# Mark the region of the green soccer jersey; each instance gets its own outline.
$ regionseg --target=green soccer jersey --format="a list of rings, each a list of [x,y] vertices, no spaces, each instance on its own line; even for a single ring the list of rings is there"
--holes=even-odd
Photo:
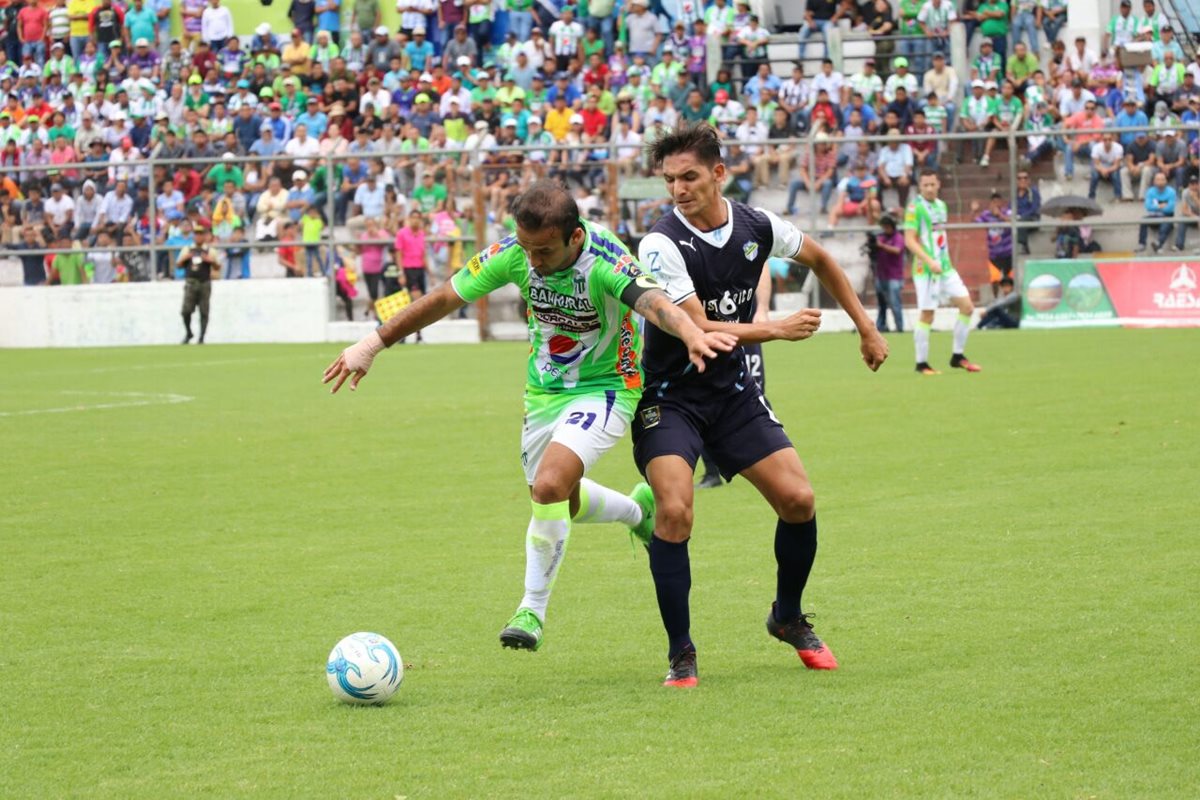
[[[941,264],[943,277],[954,272],[949,253],[947,234],[944,227],[947,221],[947,205],[940,199],[929,202],[918,194],[907,206],[904,219],[904,229],[916,231],[919,243],[930,256]],[[913,277],[927,277],[931,275],[926,263],[914,256],[911,259]]]
[[[623,243],[603,227],[581,220],[587,237],[578,260],[570,268],[546,277],[537,273],[512,235],[476,254],[452,279],[453,287],[462,299],[470,303],[505,285],[517,284],[528,307],[527,318],[531,347],[528,367],[527,400],[542,397],[548,406],[564,393],[577,395],[608,391],[641,393],[642,377],[640,369],[641,337],[632,312],[619,298],[633,280],[650,281]]]

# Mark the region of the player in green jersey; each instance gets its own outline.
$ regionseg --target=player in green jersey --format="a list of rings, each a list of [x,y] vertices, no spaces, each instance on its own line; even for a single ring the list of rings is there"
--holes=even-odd
[[[913,277],[920,317],[914,329],[914,342],[916,353],[916,371],[924,375],[940,374],[928,364],[930,333],[935,311],[942,302],[948,300],[956,306],[959,312],[954,328],[951,367],[973,372],[979,372],[981,367],[965,358],[964,350],[974,309],[969,293],[951,262],[946,231],[947,209],[945,202],[938,198],[940,183],[936,170],[926,169],[920,175],[918,196],[908,203],[904,220],[905,244],[911,255]]]
[[[454,278],[412,304],[360,342],[346,349],[323,373],[335,393],[348,378],[354,391],[379,351],[509,283],[518,285],[527,304],[530,344],[521,457],[532,499],[532,517],[527,530],[525,593],[518,610],[500,634],[503,646],[534,650],[541,646],[546,609],[573,523],[624,522],[644,545],[649,543],[654,524],[654,500],[647,484],[638,484],[630,497],[590,481],[584,474],[624,435],[642,392],[641,337],[632,312],[682,340],[697,371],[705,370],[705,359],[734,349],[736,336],[704,332],[673,303],[617,238],[604,228],[580,219],[576,202],[561,184],[543,180],[530,187],[513,205],[516,233],[476,254]]]

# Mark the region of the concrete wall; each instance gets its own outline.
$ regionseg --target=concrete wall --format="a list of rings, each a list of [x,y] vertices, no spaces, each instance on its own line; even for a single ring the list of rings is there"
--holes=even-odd
[[[0,288],[0,347],[75,347],[166,344],[180,342],[183,332],[180,311],[183,293],[183,282],[163,282],[73,286]],[[326,342],[330,315],[327,283],[322,278],[260,281],[217,281],[213,283],[208,341],[214,343],[241,342]],[[193,330],[198,331],[198,311],[193,317]]]

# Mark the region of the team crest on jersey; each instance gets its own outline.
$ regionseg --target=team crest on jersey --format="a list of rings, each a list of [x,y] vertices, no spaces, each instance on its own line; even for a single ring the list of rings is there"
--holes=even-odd
[[[661,421],[661,414],[659,406],[653,406],[642,409],[640,413],[643,427],[648,428],[657,426]]]
[[[743,248],[743,252],[746,259],[752,262],[758,250],[758,243],[754,241],[750,241],[745,244]]]

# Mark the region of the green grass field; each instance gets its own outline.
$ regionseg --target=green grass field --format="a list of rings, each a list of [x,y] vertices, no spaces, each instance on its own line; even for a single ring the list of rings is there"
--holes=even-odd
[[[1189,798],[1200,796],[1200,687],[1197,363],[1200,331],[1095,331],[980,333],[968,349],[986,371],[920,379],[911,372],[911,340],[893,337],[893,360],[874,376],[859,363],[854,337],[828,334],[806,343],[767,345],[768,393],[802,454],[817,491],[822,546],[805,604],[843,665],[837,673],[810,673],[762,627],[774,591],[773,516],[744,480],[698,496],[693,553],[693,631],[700,653],[701,686],[692,692],[661,689],[666,649],[645,557],[617,526],[576,526],[548,619],[546,645],[536,654],[502,651],[495,636],[520,599],[528,502],[517,458],[525,346],[400,347],[383,355],[357,393],[330,397],[318,381],[336,346],[219,347],[0,352],[0,487],[0,680],[0,798],[850,797]],[[392,638],[408,665],[401,693],[385,708],[349,708],[333,701],[323,672],[327,652],[342,635],[366,628]],[[593,478],[626,489],[637,479],[627,444],[602,461]],[[949,334],[934,335],[936,362],[948,356]]]

